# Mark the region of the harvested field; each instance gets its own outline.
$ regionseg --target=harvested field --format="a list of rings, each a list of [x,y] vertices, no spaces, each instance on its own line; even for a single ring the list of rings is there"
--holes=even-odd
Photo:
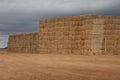
[[[109,56],[111,55],[101,56],[90,56],[72,55],[68,55],[50,54],[23,54],[7,53],[3,52],[5,51],[0,51],[0,80],[120,80],[120,55],[115,55]]]

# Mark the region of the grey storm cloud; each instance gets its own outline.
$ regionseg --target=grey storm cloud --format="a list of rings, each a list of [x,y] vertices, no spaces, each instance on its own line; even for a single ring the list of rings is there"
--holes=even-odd
[[[39,24],[39,20],[49,18],[60,17],[77,15],[86,14],[92,14],[109,15],[120,15],[120,0],[0,0],[0,36],[2,35],[6,35],[18,33],[27,32],[36,32],[38,29]]]

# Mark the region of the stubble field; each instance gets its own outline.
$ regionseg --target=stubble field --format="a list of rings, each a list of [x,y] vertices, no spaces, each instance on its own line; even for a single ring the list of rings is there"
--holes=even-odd
[[[120,55],[108,56],[90,56],[72,55],[67,55],[49,54],[28,54],[8,53],[5,51],[0,51],[0,80],[120,80]]]

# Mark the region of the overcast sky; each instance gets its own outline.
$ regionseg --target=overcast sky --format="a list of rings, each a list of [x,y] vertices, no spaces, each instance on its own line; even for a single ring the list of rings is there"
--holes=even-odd
[[[0,47],[1,46],[3,46],[3,43],[6,45],[8,43],[6,42],[7,41],[3,42],[1,41],[5,39],[6,40],[7,40],[7,35],[12,34],[26,32],[34,32],[38,31],[39,21],[41,19],[51,18],[58,17],[71,16],[75,16],[83,14],[92,14],[109,15],[115,15],[120,16],[120,0],[0,0]],[[2,43],[2,45],[1,44]]]

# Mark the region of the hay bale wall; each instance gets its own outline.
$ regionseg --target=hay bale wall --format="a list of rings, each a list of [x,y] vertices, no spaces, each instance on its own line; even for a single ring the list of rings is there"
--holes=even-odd
[[[84,16],[82,16],[63,18],[49,19],[40,21],[39,39],[39,53],[60,54],[74,54],[89,55],[93,55],[110,54],[120,54],[120,35],[119,37],[120,31],[120,17],[106,16],[87,15],[86,15]]]
[[[9,36],[8,50],[10,52],[24,53],[37,53],[38,51],[38,33],[29,33],[31,34],[26,34],[12,35]]]
[[[104,40],[103,44],[104,44],[103,48],[104,54],[117,54],[115,55],[120,54],[120,17],[114,17],[116,18],[110,17],[108,18],[107,18],[105,22],[104,33]]]
[[[78,16],[63,18],[50,19],[42,20],[40,22],[40,28],[39,33],[35,33],[16,35],[11,35],[9,38],[8,49],[10,52],[29,53],[40,53],[47,54],[45,53],[54,54],[72,54],[91,55],[107,55],[120,54],[120,17],[118,16],[115,17],[111,16],[105,16],[89,15],[85,15],[83,16]]]

